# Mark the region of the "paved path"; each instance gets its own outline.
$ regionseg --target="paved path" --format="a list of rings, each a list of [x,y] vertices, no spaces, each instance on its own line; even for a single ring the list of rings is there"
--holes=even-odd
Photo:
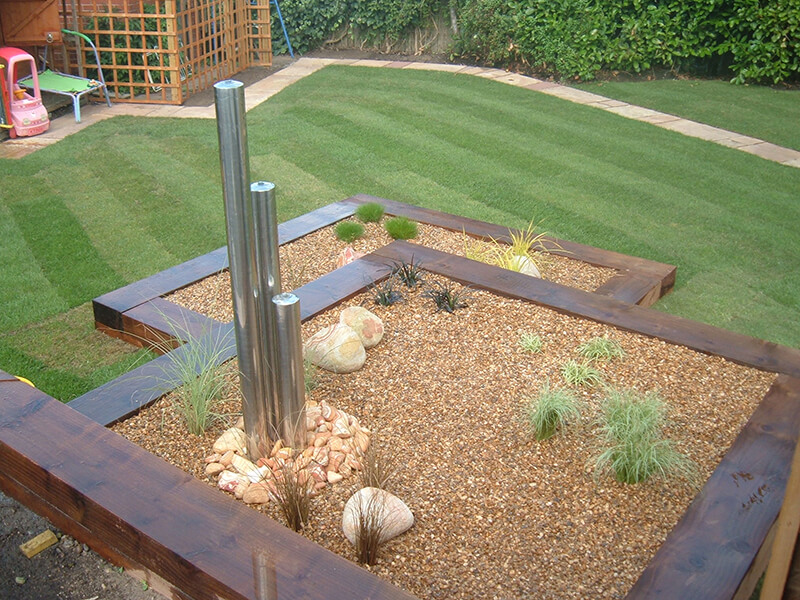
[[[789,166],[800,168],[800,151],[779,146],[765,141],[627,103],[555,83],[496,69],[461,65],[363,59],[300,58],[285,68],[247,87],[245,93],[246,109],[251,109],[300,79],[328,65],[335,64],[388,68],[434,70],[478,76],[604,110],[629,118],[729,147]],[[116,103],[110,109],[104,105],[91,105],[82,110],[82,121],[79,125],[67,114],[53,121],[48,132],[34,137],[6,141],[0,145],[0,158],[19,158],[58,141],[71,134],[98,121],[117,115],[130,115],[147,117],[200,118],[215,118],[215,106],[197,107]]]

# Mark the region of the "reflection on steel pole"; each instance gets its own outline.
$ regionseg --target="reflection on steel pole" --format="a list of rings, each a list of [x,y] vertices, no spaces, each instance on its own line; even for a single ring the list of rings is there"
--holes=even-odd
[[[269,380],[264,353],[265,341],[260,333],[262,318],[259,313],[258,286],[254,215],[250,191],[249,162],[245,122],[244,86],[239,81],[225,80],[214,85],[228,245],[235,329],[247,447],[251,460],[255,460],[266,453],[269,442],[267,427],[266,384]]]
[[[284,293],[273,297],[276,312],[277,352],[279,356],[277,377],[280,408],[279,413],[282,417],[279,423],[280,437],[294,448],[304,448],[306,443],[305,396],[304,369],[301,334],[299,297],[291,293]]]
[[[280,439],[280,422],[283,417],[278,396],[278,368],[280,356],[276,349],[277,343],[275,308],[272,302],[274,296],[281,293],[277,216],[275,198],[275,186],[272,182],[258,181],[250,185],[255,235],[256,266],[258,282],[258,294],[257,298],[262,327],[260,337],[264,352],[265,368],[267,378],[265,384],[265,397],[268,434],[272,440]]]

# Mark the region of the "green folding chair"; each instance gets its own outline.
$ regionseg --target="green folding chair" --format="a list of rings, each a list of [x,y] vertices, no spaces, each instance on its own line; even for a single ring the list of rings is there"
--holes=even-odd
[[[76,36],[86,42],[92,48],[97,66],[99,80],[91,79],[54,71],[47,68],[47,47],[45,51],[43,63],[44,70],[38,73],[40,90],[71,97],[73,102],[73,106],[76,122],[80,122],[80,98],[84,95],[102,90],[107,104],[111,108],[111,103],[104,78],[97,49],[89,37],[79,32],[62,29],[62,33]],[[17,81],[19,85],[29,88],[33,88],[33,80],[31,76]]]

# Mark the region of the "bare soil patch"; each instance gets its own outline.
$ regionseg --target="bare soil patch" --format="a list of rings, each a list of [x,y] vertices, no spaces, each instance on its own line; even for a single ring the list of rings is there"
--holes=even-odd
[[[601,324],[559,314],[551,309],[474,290],[468,307],[451,314],[439,312],[418,291],[407,294],[406,302],[389,307],[375,306],[366,292],[347,304],[364,304],[384,320],[386,338],[369,352],[365,368],[349,375],[321,374],[319,385],[308,397],[311,402],[327,402],[350,413],[374,432],[374,442],[391,453],[402,465],[389,489],[407,503],[417,519],[413,528],[384,547],[380,561],[371,571],[422,598],[619,598],[625,595],[699,490],[698,485],[681,480],[655,480],[632,487],[594,473],[592,458],[599,450],[596,421],[604,394],[602,387],[574,389],[581,396],[581,420],[563,435],[541,443],[529,439],[519,419],[520,405],[548,379],[552,385],[566,386],[559,369],[566,360],[579,358],[577,347],[591,338],[604,335],[621,343],[627,357],[597,364],[607,386],[659,392],[668,406],[671,423],[665,433],[697,464],[702,482],[710,475],[774,379],[774,375]],[[224,425],[219,424],[204,436],[188,435],[168,396],[112,429],[212,485],[216,483],[203,475],[203,461]],[[356,554],[341,531],[341,511],[357,483],[353,477],[324,491],[313,500],[311,522],[303,535],[353,561]],[[197,311],[230,304],[218,281],[210,286],[215,299],[203,299],[197,287],[182,300]],[[340,309],[332,309],[303,324],[304,338],[338,319]],[[537,333],[545,343],[542,353],[526,353],[516,343],[521,332]],[[309,236],[302,240],[316,255],[334,259],[339,251]],[[222,410],[234,413],[240,409],[235,385]],[[258,510],[280,520],[275,506],[261,506]]]

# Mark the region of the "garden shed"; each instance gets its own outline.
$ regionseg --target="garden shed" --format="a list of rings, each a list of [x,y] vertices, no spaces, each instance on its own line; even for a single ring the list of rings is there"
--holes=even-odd
[[[86,34],[97,46],[111,99],[128,102],[172,104],[181,104],[191,95],[211,87],[214,82],[227,78],[251,66],[270,66],[272,61],[270,33],[270,0],[84,0],[61,5],[60,16],[62,25]],[[92,52],[78,52],[69,47],[65,53],[57,44],[50,54],[58,69],[88,77],[96,76]],[[41,39],[26,39],[26,45],[44,47],[53,42],[61,42],[60,37],[43,35]],[[3,30],[7,30],[8,21],[21,19],[16,10],[13,15],[3,15]],[[22,3],[36,12],[36,5],[56,7],[53,2]],[[24,19],[34,22],[42,20],[33,12]],[[19,5],[3,1],[2,6]]]

